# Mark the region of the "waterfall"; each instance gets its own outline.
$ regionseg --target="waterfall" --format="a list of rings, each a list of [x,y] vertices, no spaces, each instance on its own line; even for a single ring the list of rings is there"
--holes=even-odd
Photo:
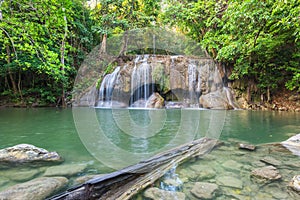
[[[152,86],[151,82],[152,80],[152,71],[151,67],[148,63],[148,61],[149,55],[145,55],[144,57],[140,56],[136,56],[138,57],[134,60],[134,66],[133,71],[131,77],[131,94],[130,105],[133,107],[145,107],[146,101],[153,91],[152,90]],[[140,66],[139,62],[141,62]]]
[[[114,88],[119,74],[120,68],[119,66],[110,74],[108,74],[104,77],[99,90],[99,96],[98,101],[99,99],[97,106],[100,107],[110,107],[112,104],[112,97]]]
[[[197,69],[197,66],[194,60],[191,60],[189,64],[188,65],[188,80],[189,102],[191,107],[198,107],[198,97],[197,93],[200,93],[201,87],[200,89],[201,85],[200,78],[200,74]]]
[[[229,88],[224,85],[222,78],[219,72],[218,68],[212,60],[206,59],[189,58],[182,56],[159,56],[139,55],[132,61],[127,63],[121,67],[116,67],[114,71],[103,78],[101,85],[99,89],[97,98],[85,98],[85,101],[91,102],[96,101],[95,105],[98,107],[112,107],[113,104],[116,107],[135,107],[146,108],[150,96],[156,95],[152,98],[151,102],[159,108],[163,107],[170,108],[198,108],[200,107],[212,109],[214,108],[221,109],[224,104],[225,108],[239,108],[236,103]],[[94,94],[96,92],[89,92],[86,96]]]

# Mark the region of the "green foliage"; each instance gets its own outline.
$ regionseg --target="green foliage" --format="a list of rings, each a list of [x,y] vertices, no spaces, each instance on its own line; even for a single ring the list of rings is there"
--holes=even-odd
[[[38,92],[37,98],[43,99],[46,102],[55,103],[64,91],[72,88],[72,81],[80,64],[84,58],[84,54],[89,51],[95,43],[93,37],[91,30],[93,23],[89,15],[89,10],[83,6],[84,0],[47,0],[43,1],[31,0],[9,1],[3,0],[1,7],[2,18],[0,21],[0,47],[1,51],[0,58],[0,75],[1,93],[12,88],[15,94],[22,99],[24,95],[36,95]],[[33,89],[42,86],[41,90]],[[28,76],[33,79],[27,79]],[[31,93],[29,91],[36,91]]]
[[[241,0],[217,1],[209,0],[207,1],[200,0],[196,1],[172,1],[166,9],[163,18],[165,23],[175,26],[183,32],[188,34],[202,45],[212,57],[228,66],[233,66],[232,79],[249,78],[254,80],[261,89],[271,88],[275,88],[285,83],[288,88],[298,90],[300,89],[299,80],[299,49],[300,25],[299,20],[300,6],[300,2],[296,0],[287,1],[277,0],[266,1],[250,0],[243,1]]]

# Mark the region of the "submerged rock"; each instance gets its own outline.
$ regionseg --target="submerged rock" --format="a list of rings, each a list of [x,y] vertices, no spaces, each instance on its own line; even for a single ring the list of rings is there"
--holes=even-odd
[[[180,200],[185,200],[185,194],[181,192],[171,191],[162,190],[158,188],[154,187],[147,189],[144,193],[144,197],[148,198],[152,200],[175,200],[173,199]]]
[[[251,151],[254,151],[256,148],[256,146],[251,144],[247,144],[241,143],[239,145],[239,149],[243,149]]]
[[[259,161],[261,161],[268,164],[275,166],[278,166],[282,164],[282,162],[277,160],[274,158],[270,156],[267,156],[263,158]]]
[[[52,161],[62,161],[62,159],[58,154],[57,152],[50,152],[42,148],[37,147],[33,145],[27,144],[21,144],[6,148],[0,150],[0,164],[1,162],[8,163],[24,163],[28,162],[45,161],[47,162]]]
[[[289,187],[300,194],[300,175],[295,175],[297,176],[294,176],[289,184]]]
[[[64,187],[68,182],[68,179],[64,177],[42,177],[40,178],[34,179],[30,181],[12,186],[1,192],[0,193],[0,199],[11,200],[42,200],[49,196],[50,195]]]
[[[259,168],[252,170],[251,175],[258,178],[268,180],[277,180],[281,178],[281,174],[280,176],[278,169],[273,166],[268,166],[260,168]]]
[[[217,177],[217,184],[222,186],[235,188],[239,189],[242,189],[243,187],[243,183],[240,179],[230,176],[224,175],[226,176],[223,176]]]
[[[282,145],[294,154],[300,156],[300,134],[297,134],[297,135],[290,137],[288,140],[281,142]]]
[[[192,194],[196,197],[202,199],[212,199],[214,197],[214,193],[217,191],[218,187],[219,186],[213,183],[201,182],[196,182],[194,186],[191,191]]]
[[[89,175],[81,176],[75,179],[73,182],[74,185],[77,185],[85,183],[85,182],[95,178],[98,178],[103,176],[106,174],[95,174],[97,175],[93,174],[95,175]]]
[[[1,171],[0,174],[1,177],[5,177],[11,180],[16,181],[27,181],[32,179],[38,175],[41,171],[38,169],[22,168],[23,169],[15,168],[11,168],[13,169]]]
[[[69,177],[70,176],[75,175],[84,171],[87,166],[86,164],[69,164],[65,165],[62,165],[50,167],[45,171],[44,176],[65,176]]]

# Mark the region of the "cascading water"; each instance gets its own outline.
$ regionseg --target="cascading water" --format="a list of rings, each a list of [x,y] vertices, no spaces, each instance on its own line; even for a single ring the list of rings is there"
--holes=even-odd
[[[190,107],[199,107],[198,100],[201,89],[201,80],[199,71],[197,70],[197,66],[195,62],[196,61],[191,60],[188,66],[188,83],[189,97],[189,101]]]
[[[107,74],[104,78],[101,84],[99,91],[98,107],[111,107],[112,105],[112,96],[115,85],[118,78],[119,70],[120,72],[120,67],[116,67],[116,69],[111,74]]]
[[[152,79],[152,71],[151,67],[148,63],[148,59],[149,57],[150,56],[147,55],[143,56],[137,56],[137,57],[134,61],[134,68],[131,77],[131,93],[130,106],[135,107],[145,107],[147,99],[151,94],[152,90],[152,83],[151,85]],[[139,64],[138,66],[139,62],[143,62],[140,65]]]
[[[195,59],[182,56],[159,56],[139,55],[131,62],[126,63],[124,67],[116,67],[114,71],[104,77],[99,90],[96,106],[101,107],[111,107],[115,105],[122,107],[161,108],[161,107],[172,108],[180,108],[184,107],[197,108],[211,108],[222,109],[222,105],[225,105],[225,109],[234,108],[238,108],[231,93],[230,89],[224,86],[222,78],[215,63],[209,59]],[[149,105],[155,105],[155,107],[149,107]]]

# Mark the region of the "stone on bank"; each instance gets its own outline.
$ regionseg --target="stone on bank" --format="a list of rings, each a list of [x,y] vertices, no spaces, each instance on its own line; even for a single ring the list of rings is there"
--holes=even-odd
[[[11,200],[42,200],[58,191],[67,185],[68,181],[68,179],[64,177],[40,177],[42,178],[37,178],[30,181],[12,186],[1,192],[0,193],[0,199]]]

